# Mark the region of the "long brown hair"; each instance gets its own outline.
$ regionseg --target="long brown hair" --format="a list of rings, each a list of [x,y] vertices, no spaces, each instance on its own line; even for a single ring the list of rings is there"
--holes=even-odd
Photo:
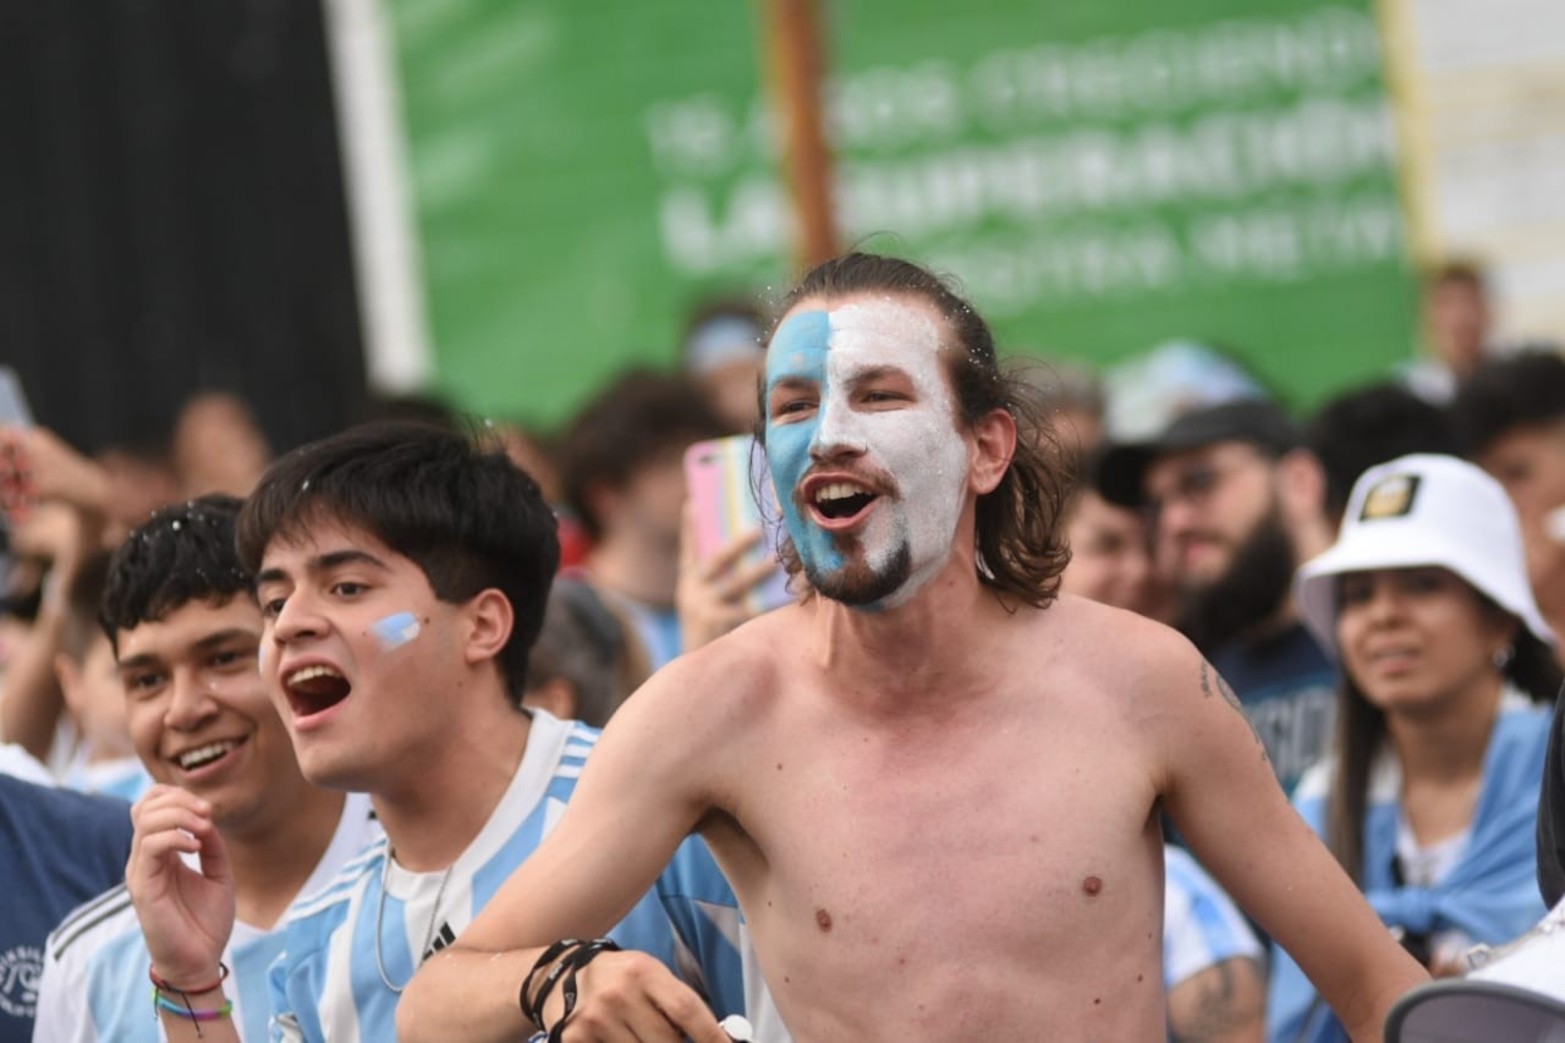
[[[816,297],[828,299],[871,292],[915,298],[929,303],[942,315],[955,339],[955,349],[947,352],[949,374],[962,422],[969,426],[998,408],[1010,413],[1019,430],[1015,452],[999,485],[977,500],[975,541],[978,579],[1002,596],[1045,608],[1058,594],[1060,575],[1071,556],[1058,522],[1069,481],[1061,466],[1054,431],[1039,403],[1039,393],[1024,380],[1010,377],[999,366],[992,332],[979,314],[940,277],[907,260],[855,251],[813,268],[784,298],[777,311],[779,321],[800,301]],[[786,536],[780,551],[791,575],[798,572],[798,558]]]

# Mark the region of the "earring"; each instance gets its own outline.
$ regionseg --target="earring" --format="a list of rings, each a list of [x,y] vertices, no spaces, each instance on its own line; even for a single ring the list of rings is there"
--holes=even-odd
[[[1490,659],[1496,671],[1503,671],[1510,663],[1514,656],[1514,649],[1508,645],[1496,651]]]

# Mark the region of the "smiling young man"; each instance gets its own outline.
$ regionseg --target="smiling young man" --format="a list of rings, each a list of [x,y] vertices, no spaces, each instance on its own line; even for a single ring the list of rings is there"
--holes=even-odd
[[[219,859],[231,888],[223,895],[231,930],[210,938],[227,970],[224,993],[233,1006],[228,1015],[252,1041],[266,1038],[268,967],[282,949],[281,919],[300,894],[324,886],[357,850],[378,834],[365,799],[319,789],[306,782],[256,668],[263,621],[234,550],[234,525],[240,504],[232,497],[212,496],[164,509],[132,534],[113,557],[99,616],[114,648],[133,746],[157,785],[133,811],[138,830],[132,849],[132,870],[146,862],[146,845],[164,823],[201,822],[199,832]],[[166,979],[168,951],[158,944],[168,925],[155,920],[168,878],[155,879],[132,872],[126,885],[105,893],[67,918],[50,938],[40,994],[37,1038],[55,1043],[88,1043],[95,1040],[156,1043],[163,1035],[148,1006],[149,970]],[[176,1036],[194,1025],[165,1008],[158,1015]],[[198,902],[206,897],[188,891],[177,897]]]
[[[905,261],[854,254],[816,268],[789,297],[768,351],[765,441],[797,558],[818,596],[761,617],[669,666],[632,698],[609,725],[565,818],[460,940],[421,970],[398,1015],[401,1040],[508,1040],[525,1030],[517,989],[537,993],[551,969],[542,947],[606,927],[689,831],[705,835],[742,900],[766,980],[796,1041],[1164,1039],[1159,935],[1163,866],[1158,811],[1164,805],[1213,874],[1311,971],[1362,1041],[1377,1039],[1387,1008],[1423,974],[1390,938],[1330,856],[1289,808],[1251,731],[1214,673],[1181,637],[1155,623],[1079,599],[1053,596],[1065,552],[1052,529],[1059,498],[1046,447],[1018,434],[1018,411],[981,318],[933,276]],[[635,955],[605,952],[577,972],[579,1004],[561,1039],[723,1042],[722,1032],[671,978]],[[562,1001],[549,994],[543,1020],[558,1021]]]
[[[558,559],[555,520],[535,484],[503,455],[453,431],[403,423],[356,429],[304,447],[274,463],[250,499],[239,522],[239,557],[254,572],[263,618],[261,672],[306,778],[328,787],[369,793],[386,836],[345,867],[336,880],[294,910],[269,981],[274,1038],[378,1043],[395,1038],[393,1019],[399,995],[420,962],[452,941],[558,818],[596,740],[596,731],[520,706],[528,659]],[[619,941],[698,974],[714,1006],[737,1014],[745,1004],[735,900],[703,847],[686,844],[659,879],[656,894],[633,896],[615,916]],[[154,892],[169,956],[158,973],[175,983],[211,982],[217,972],[213,939],[223,931],[223,865],[211,862],[210,826],[194,809],[147,838],[129,873]],[[227,1024],[205,1024],[208,1043],[232,1039]],[[174,882],[187,894],[212,896],[207,904],[174,900]],[[178,862],[179,851],[200,854],[200,872]],[[203,1011],[221,996],[189,994]]]

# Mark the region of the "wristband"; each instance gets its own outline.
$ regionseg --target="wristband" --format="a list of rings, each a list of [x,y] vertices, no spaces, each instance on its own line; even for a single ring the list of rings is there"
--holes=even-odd
[[[183,995],[198,995],[216,990],[221,987],[223,983],[229,975],[229,968],[220,961],[218,965],[219,969],[218,977],[214,982],[198,987],[183,987],[177,986],[160,977],[153,968],[149,966],[149,978],[155,989],[161,992]]]
[[[232,1001],[227,999],[216,1009],[197,1009],[190,1007],[183,1007],[171,1001],[158,990],[154,989],[153,996],[154,1004],[157,1009],[171,1013],[188,1020],[199,1023],[219,1020],[232,1016]]]

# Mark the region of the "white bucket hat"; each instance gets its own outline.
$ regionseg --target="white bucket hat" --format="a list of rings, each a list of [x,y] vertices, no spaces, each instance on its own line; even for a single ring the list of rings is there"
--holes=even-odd
[[[1305,623],[1326,648],[1335,648],[1337,605],[1334,582],[1341,574],[1360,571],[1437,566],[1451,571],[1522,622],[1537,637],[1551,646],[1556,639],[1543,619],[1530,588],[1519,521],[1504,488],[1479,468],[1455,457],[1415,453],[1369,469],[1355,482],[1335,546],[1301,566],[1295,577],[1295,591]]]

